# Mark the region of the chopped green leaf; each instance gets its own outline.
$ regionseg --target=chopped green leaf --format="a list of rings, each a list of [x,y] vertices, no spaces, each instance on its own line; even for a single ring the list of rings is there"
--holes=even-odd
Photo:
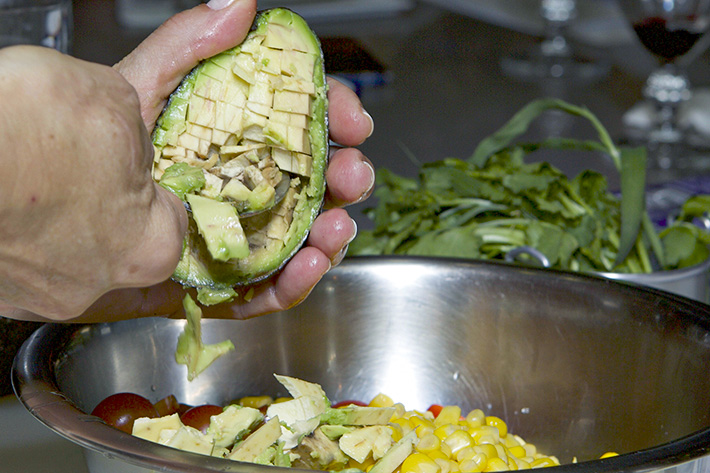
[[[659,236],[645,209],[645,172],[646,150],[642,148],[617,148],[602,125],[590,111],[553,98],[531,102],[495,133],[481,142],[469,160],[447,158],[421,165],[417,180],[398,176],[384,168],[378,169],[377,206],[364,211],[374,222],[374,229],[361,231],[350,246],[350,255],[405,254],[484,259],[505,259],[508,252],[523,247],[534,248],[543,254],[553,268],[587,272],[650,272],[661,269],[673,269],[699,263],[708,258],[710,232],[690,223],[700,220],[705,223],[710,216],[710,196],[699,196],[688,200],[675,224]],[[525,163],[526,155],[543,148],[564,151],[604,153],[612,158],[621,176],[621,198],[608,190],[606,177],[596,172],[586,169],[571,180],[547,162]],[[598,142],[554,137],[535,143],[517,143],[520,137],[540,114],[553,108],[588,120],[596,131]]]

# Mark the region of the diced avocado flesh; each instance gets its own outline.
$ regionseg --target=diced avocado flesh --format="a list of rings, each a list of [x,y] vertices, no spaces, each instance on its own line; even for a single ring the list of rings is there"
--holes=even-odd
[[[212,257],[221,261],[227,261],[233,258],[242,258],[249,255],[249,246],[236,210],[231,204],[189,193],[186,198],[191,207],[194,220],[201,235],[205,242]]]
[[[252,462],[265,450],[274,444],[278,439],[281,434],[281,428],[278,417],[273,417],[246,438],[242,443],[236,446],[229,456],[230,459],[238,461]]]
[[[155,154],[153,175],[155,180],[191,204],[192,215],[182,257],[172,278],[186,285],[223,294],[225,289],[262,280],[277,271],[300,247],[321,208],[325,189],[324,175],[328,151],[327,120],[327,89],[320,43],[303,19],[289,10],[276,8],[259,13],[250,33],[242,44],[206,60],[190,72],[172,95],[153,132]],[[238,244],[231,219],[221,210],[224,229],[211,225],[208,231],[200,210],[205,208],[202,198],[232,207],[239,213],[269,209],[260,214],[238,219],[246,242]],[[288,192],[275,206],[275,188],[285,178],[291,183]],[[206,297],[204,303],[214,299]]]
[[[393,447],[388,450],[386,454],[375,463],[369,471],[369,473],[391,473],[395,471],[409,455],[414,449],[413,444],[417,439],[416,434],[416,430],[412,430],[404,435]]]
[[[185,199],[186,194],[205,187],[205,177],[201,170],[197,168],[191,167],[185,163],[175,163],[166,169],[161,178],[160,185],[165,188],[178,195],[181,199]]]
[[[186,324],[183,332],[179,335],[177,345],[175,356],[176,362],[187,366],[187,378],[190,382],[218,358],[235,349],[233,344],[229,339],[215,344],[205,345],[202,340],[201,327],[201,323],[202,311],[187,293],[182,301],[186,316]]]
[[[396,411],[393,407],[381,407],[359,406],[354,405],[350,406],[337,408],[327,408],[321,416],[321,422],[333,425],[370,425],[387,424]]]

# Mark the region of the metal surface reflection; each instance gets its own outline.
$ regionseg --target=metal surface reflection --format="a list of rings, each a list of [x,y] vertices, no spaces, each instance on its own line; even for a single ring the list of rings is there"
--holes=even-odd
[[[280,392],[272,373],[293,375],[322,384],[333,401],[348,399],[368,400],[381,391],[412,409],[426,409],[430,403],[459,404],[464,410],[479,407],[506,420],[510,429],[566,462],[576,457],[585,463],[557,468],[558,472],[696,472],[710,449],[710,306],[664,292],[625,285],[602,278],[503,264],[416,258],[352,258],[330,272],[302,304],[288,311],[245,321],[204,320],[203,334],[212,341],[230,337],[238,348],[233,355],[220,359],[192,383],[187,383],[184,368],[171,360],[183,320],[147,319],[86,327],[46,326],[29,339],[15,362],[14,383],[22,403],[40,420],[59,433],[87,448],[90,471],[224,471],[264,473],[266,467],[196,456],[126,436],[98,422],[88,422],[80,410],[89,411],[105,396],[120,391],[134,391],[156,400],[173,393],[186,403],[225,403],[243,395]],[[620,457],[590,461],[606,451],[620,451]]]

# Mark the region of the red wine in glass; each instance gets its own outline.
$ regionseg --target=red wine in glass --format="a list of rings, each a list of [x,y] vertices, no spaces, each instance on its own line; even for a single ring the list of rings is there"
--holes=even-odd
[[[672,62],[677,58],[684,55],[690,51],[703,34],[701,29],[694,31],[683,26],[688,25],[692,26],[692,21],[688,21],[682,26],[676,27],[672,25],[678,22],[672,24],[664,18],[660,17],[649,17],[633,24],[633,28],[641,42],[647,49],[659,57],[665,62]]]

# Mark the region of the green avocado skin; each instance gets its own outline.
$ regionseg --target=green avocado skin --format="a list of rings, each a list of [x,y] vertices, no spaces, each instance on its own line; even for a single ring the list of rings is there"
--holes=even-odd
[[[251,284],[267,278],[280,269],[302,246],[315,219],[321,210],[325,192],[325,172],[328,156],[327,86],[323,56],[318,38],[300,16],[285,8],[277,8],[258,12],[252,28],[243,45],[254,35],[265,35],[270,23],[287,26],[300,33],[299,39],[314,57],[313,81],[316,92],[312,99],[309,125],[307,131],[311,146],[312,171],[296,204],[293,220],[284,240],[283,248],[271,254],[220,261],[211,256],[196,227],[194,220],[190,218],[189,230],[184,242],[182,256],[172,278],[186,286],[194,287],[204,291],[220,291],[231,287]],[[187,75],[171,96],[166,107],[157,121],[152,137],[154,146],[159,150],[185,130],[190,97],[201,75],[240,51],[241,44],[202,62]],[[267,213],[249,219],[257,225],[266,225],[271,215]]]

